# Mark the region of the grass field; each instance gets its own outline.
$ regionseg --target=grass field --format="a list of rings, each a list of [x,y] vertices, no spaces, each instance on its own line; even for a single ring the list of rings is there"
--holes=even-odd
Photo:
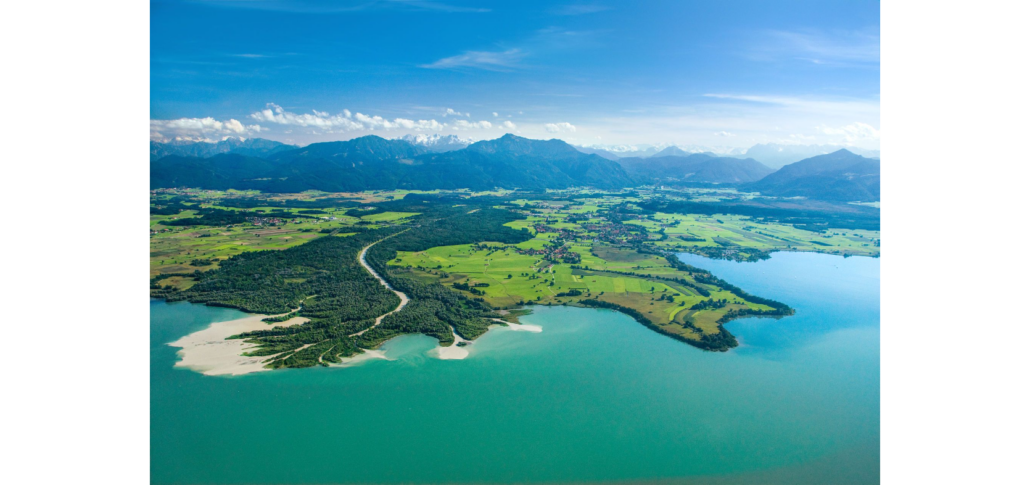
[[[410,212],[381,212],[383,213],[374,214],[361,217],[361,220],[373,222],[390,222],[408,218],[419,214],[418,213]]]
[[[324,234],[319,231],[343,228],[353,225],[359,220],[346,215],[343,209],[327,209],[315,219],[294,217],[303,209],[286,209],[274,208],[289,216],[276,216],[287,222],[275,225],[246,223],[228,226],[176,226],[161,224],[167,221],[195,216],[197,211],[190,210],[181,212],[174,216],[150,215],[150,277],[170,273],[183,273],[216,268],[218,261],[246,251],[281,249],[298,245]],[[186,288],[189,284],[189,279],[167,279],[163,283]],[[247,210],[271,212],[272,207],[258,207]],[[205,203],[202,207],[217,207],[228,210],[236,210]],[[203,260],[209,261],[213,264],[191,264]]]
[[[708,216],[692,214],[688,215],[657,213],[652,219],[632,221],[627,223],[644,226],[649,232],[657,232],[664,227],[668,239],[655,243],[667,248],[714,247],[721,243],[766,251],[785,250],[815,251],[854,255],[874,256],[879,253],[879,231],[829,229],[820,233],[799,229],[789,225],[772,223],[760,223],[744,216],[732,215],[720,215]],[[704,238],[706,241],[693,241],[694,238]]]
[[[683,285],[646,276],[689,277],[673,268],[662,258],[605,246],[595,247],[595,252],[614,258],[610,260],[585,253],[581,264],[597,270],[574,269],[570,264],[555,264],[537,256],[519,254],[514,250],[537,248],[539,240],[535,239],[515,246],[506,246],[496,243],[487,243],[483,246],[467,245],[437,247],[425,251],[401,253],[391,264],[427,281],[436,280],[447,286],[457,283],[488,285],[476,287],[488,303],[498,308],[512,308],[527,302],[546,304],[573,303],[581,298],[592,297],[635,309],[667,331],[692,336],[693,331],[683,325],[688,320],[706,333],[718,333],[716,321],[729,309],[749,308],[768,311],[772,308],[746,302],[728,292],[707,285],[712,295],[706,297]],[[690,307],[708,298],[729,300],[730,305],[718,311],[707,310],[691,311]],[[571,290],[580,290],[582,296],[558,296]],[[590,251],[588,246],[574,246],[576,250]],[[632,272],[636,275],[615,274],[610,271]]]

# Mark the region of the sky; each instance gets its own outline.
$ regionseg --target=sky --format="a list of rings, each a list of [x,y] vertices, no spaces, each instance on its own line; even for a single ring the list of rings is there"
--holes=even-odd
[[[406,134],[453,135],[477,140],[496,138],[506,133],[538,139],[558,138],[583,146],[662,145],[744,148],[760,143],[827,144],[879,149],[880,133],[880,22],[878,1],[719,1],[475,2],[455,0],[152,0],[151,5],[151,140],[218,140],[228,136],[257,137],[298,144],[349,139],[370,134],[392,139]]]

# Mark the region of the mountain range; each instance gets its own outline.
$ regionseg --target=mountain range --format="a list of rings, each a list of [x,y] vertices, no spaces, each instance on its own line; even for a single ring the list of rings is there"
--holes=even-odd
[[[558,189],[579,186],[614,189],[650,184],[672,185],[723,184],[772,196],[806,198],[834,201],[879,201],[879,161],[842,150],[793,163],[776,171],[754,159],[689,152],[671,145],[649,157],[617,157],[616,161],[588,152],[559,140],[533,140],[509,134],[497,139],[456,146],[468,142],[452,135],[390,140],[371,135],[344,141],[316,143],[301,148],[261,139],[228,139],[218,143],[151,143],[151,188],[192,187],[211,189],[254,189],[270,192],[300,192],[312,189],[333,192],[390,189],[460,189],[486,190],[495,188]]]
[[[746,151],[743,156],[755,159],[773,168],[778,168],[806,159],[820,155],[828,154],[843,149],[839,146],[825,145],[796,145],[774,144],[759,144],[753,146]],[[855,147],[848,147],[847,150],[855,154],[878,159],[880,155],[878,150],[867,150]]]
[[[737,184],[757,181],[774,172],[774,170],[752,159],[741,159],[729,157],[720,157],[709,153],[689,154],[675,147],[669,147],[654,156],[646,158],[622,158],[617,161],[627,172],[641,183],[656,184],[675,182],[716,184]],[[682,153],[682,155],[663,155],[663,153]]]
[[[742,185],[740,190],[755,191],[769,196],[788,197],[803,197],[815,199],[845,202],[855,201],[862,202],[880,201],[880,160],[861,156],[844,149],[832,153],[813,157],[788,165],[756,182]]]
[[[219,154],[232,153],[255,157],[266,157],[279,152],[297,148],[296,146],[284,144],[276,141],[258,138],[245,138],[229,137],[218,142],[202,142],[179,140],[175,140],[163,143],[154,141],[150,141],[150,157],[152,161],[168,156],[174,156],[208,158]]]
[[[252,157],[228,153],[207,158],[170,156],[151,162],[151,188],[189,186],[213,189],[255,189],[272,192],[297,192],[314,189],[328,191],[356,191],[373,189],[450,189],[465,188],[484,190],[497,187],[539,189],[591,186],[602,188],[619,188],[633,185],[633,181],[618,164],[595,155],[583,154],[561,140],[531,140],[509,134],[497,139],[477,142],[462,149],[433,154],[428,148],[400,140],[388,140],[373,135],[340,142],[315,143],[304,147],[276,153],[266,158]]]
[[[433,152],[446,152],[465,148],[474,142],[472,139],[461,138],[455,135],[425,134],[419,134],[415,135],[409,134],[401,137],[400,139],[417,146],[422,146]]]
[[[622,158],[638,158],[659,157],[672,155],[683,156],[699,153],[709,153],[715,156],[753,159],[767,166],[775,169],[811,157],[831,153],[843,148],[839,146],[824,145],[757,144],[745,150],[737,148],[718,148],[695,146],[663,145],[594,146],[590,147],[577,146],[576,148],[585,153],[595,154],[611,160],[618,160]],[[879,158],[879,151],[863,149],[856,147],[847,147],[850,152],[872,158]]]

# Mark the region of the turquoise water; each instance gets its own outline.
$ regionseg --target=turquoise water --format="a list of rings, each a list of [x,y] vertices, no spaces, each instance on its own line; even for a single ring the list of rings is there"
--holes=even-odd
[[[151,302],[151,474],[154,483],[525,483],[530,482],[805,483],[878,483],[879,475],[879,260],[804,253],[775,253],[769,261],[741,264],[685,255],[681,258],[753,293],[786,302],[798,310],[790,318],[737,320],[727,326],[741,340],[741,347],[727,353],[705,353],[646,329],[625,315],[605,310],[557,307],[537,309],[522,322],[544,327],[541,333],[494,330],[477,341],[464,361],[440,361],[426,355],[436,342],[425,336],[404,336],[385,344],[390,361],[371,361],[355,367],[288,370],[233,377],[210,377],[172,367],[177,355],[166,343],[214,322],[242,317],[241,312],[182,303]]]

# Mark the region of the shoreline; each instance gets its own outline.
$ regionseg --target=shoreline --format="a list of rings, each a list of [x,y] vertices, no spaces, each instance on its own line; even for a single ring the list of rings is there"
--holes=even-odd
[[[241,354],[256,346],[241,339],[226,340],[230,336],[252,331],[303,324],[309,320],[304,317],[295,317],[285,321],[268,324],[261,320],[270,316],[262,314],[255,314],[239,319],[213,323],[201,330],[186,335],[166,345],[179,348],[176,353],[179,358],[173,366],[189,369],[208,376],[239,375],[272,370],[264,368],[264,362],[273,356],[262,356],[248,357]]]
[[[308,322],[309,318],[297,316],[285,321],[271,324],[261,321],[271,315],[259,314],[249,314],[243,318],[211,323],[208,327],[186,335],[165,345],[178,348],[176,354],[178,358],[173,367],[186,369],[210,376],[236,376],[273,370],[264,367],[266,361],[275,355],[257,356],[247,356],[241,355],[256,346],[241,339],[227,339],[228,337],[242,333],[272,328],[298,325]],[[446,348],[438,345],[427,352],[430,357],[441,360],[463,360],[470,356],[469,348],[474,342],[461,337],[452,327],[454,342]],[[352,367],[373,360],[392,360],[380,346],[376,349],[362,349],[362,353],[344,359],[339,363],[327,365],[332,368]],[[499,319],[490,319],[497,323],[490,325],[488,332],[501,329],[517,332],[541,333],[543,329],[540,325],[512,323]],[[458,342],[466,342],[465,346],[459,346]]]
[[[462,360],[466,358],[470,355],[468,348],[474,345],[474,341],[470,341],[461,337],[452,329],[452,333],[455,340],[450,346],[444,347],[439,344],[428,352],[430,356],[440,360]],[[540,333],[544,330],[541,326],[532,324],[522,324],[507,322],[496,318],[491,320],[498,323],[490,325],[486,333],[478,337],[481,338],[492,331],[505,329],[515,332],[521,332]],[[467,342],[466,346],[458,346],[458,342]]]

